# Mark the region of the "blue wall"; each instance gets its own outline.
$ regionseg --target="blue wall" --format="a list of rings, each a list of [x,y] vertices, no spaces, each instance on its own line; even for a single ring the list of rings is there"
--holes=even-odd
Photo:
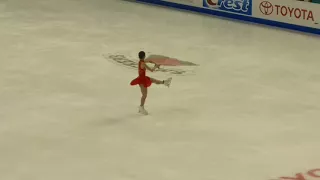
[[[161,1],[157,0],[135,0],[137,1],[155,4],[174,8],[192,11],[207,14],[229,18],[245,21],[273,26],[283,28],[299,31],[309,33],[320,35],[320,29],[313,28],[301,26],[285,23],[268,20],[253,17],[234,14],[229,13],[225,12],[217,11],[212,10],[203,8],[195,7],[179,4],[168,2]]]

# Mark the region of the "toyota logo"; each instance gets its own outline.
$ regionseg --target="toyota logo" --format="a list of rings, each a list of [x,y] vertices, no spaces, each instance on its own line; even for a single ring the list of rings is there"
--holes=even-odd
[[[208,5],[211,6],[218,6],[218,0],[206,0]]]
[[[273,6],[270,2],[266,1],[262,1],[264,2],[261,2],[259,8],[262,14],[267,15],[269,15],[273,13]]]

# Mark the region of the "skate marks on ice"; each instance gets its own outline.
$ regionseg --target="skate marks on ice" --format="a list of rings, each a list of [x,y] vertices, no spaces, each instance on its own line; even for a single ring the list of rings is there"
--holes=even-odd
[[[176,121],[172,119],[185,119],[189,117],[190,119],[190,117],[194,118],[198,116],[198,113],[191,110],[190,109],[190,108],[177,107],[171,106],[158,106],[156,107],[150,108],[146,108],[146,109],[148,112],[148,114],[146,115],[141,114],[141,116],[150,116],[154,117],[158,119],[168,119],[168,115],[170,115],[170,117],[176,117],[174,118],[169,118],[171,122],[172,121]]]
[[[317,169],[312,169],[306,172],[302,172],[298,173],[288,176],[283,176],[278,178],[268,179],[271,180],[320,180],[320,168],[315,168]]]
[[[136,70],[138,67],[138,62],[137,58],[134,58],[129,55],[125,55],[122,53],[116,53],[114,54],[104,54],[102,55],[105,59],[114,64],[122,66],[127,68]],[[189,67],[200,66],[191,62],[185,61],[181,61],[179,60],[181,64],[180,68],[172,68],[166,67],[164,68],[162,67],[158,70],[157,71],[174,75],[191,75],[195,74],[194,69],[192,68],[186,69],[186,67]],[[168,56],[156,55],[151,55],[145,59],[157,57],[166,57]]]
[[[123,124],[137,120],[138,120],[145,115],[143,115],[138,113],[133,112],[131,113],[123,114],[118,116],[114,115],[115,116],[111,116],[96,120],[90,123],[92,126],[103,127],[117,126],[118,125]]]

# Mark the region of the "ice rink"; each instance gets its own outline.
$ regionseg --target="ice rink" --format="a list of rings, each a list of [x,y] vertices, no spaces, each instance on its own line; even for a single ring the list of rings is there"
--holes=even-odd
[[[0,180],[271,180],[320,180],[320,42],[319,37],[233,21],[138,3],[116,0],[0,0]],[[122,54],[137,60],[136,55],[141,49],[149,53],[165,55],[200,64],[196,67],[176,67],[183,70],[189,68],[193,73],[178,75],[162,72],[148,73],[149,76],[161,79],[173,77],[171,87],[152,85],[145,107],[151,115],[143,116],[137,113],[140,100],[140,89],[129,85],[130,81],[137,76],[137,71],[114,63],[104,58],[103,54]]]

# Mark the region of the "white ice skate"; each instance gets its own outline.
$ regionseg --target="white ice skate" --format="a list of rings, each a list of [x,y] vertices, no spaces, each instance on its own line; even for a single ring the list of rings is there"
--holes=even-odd
[[[168,87],[170,87],[170,86],[172,79],[173,78],[168,78],[168,79],[164,81],[164,85]]]
[[[139,113],[146,115],[148,115],[148,112],[143,108],[145,107],[140,106],[139,109]]]

